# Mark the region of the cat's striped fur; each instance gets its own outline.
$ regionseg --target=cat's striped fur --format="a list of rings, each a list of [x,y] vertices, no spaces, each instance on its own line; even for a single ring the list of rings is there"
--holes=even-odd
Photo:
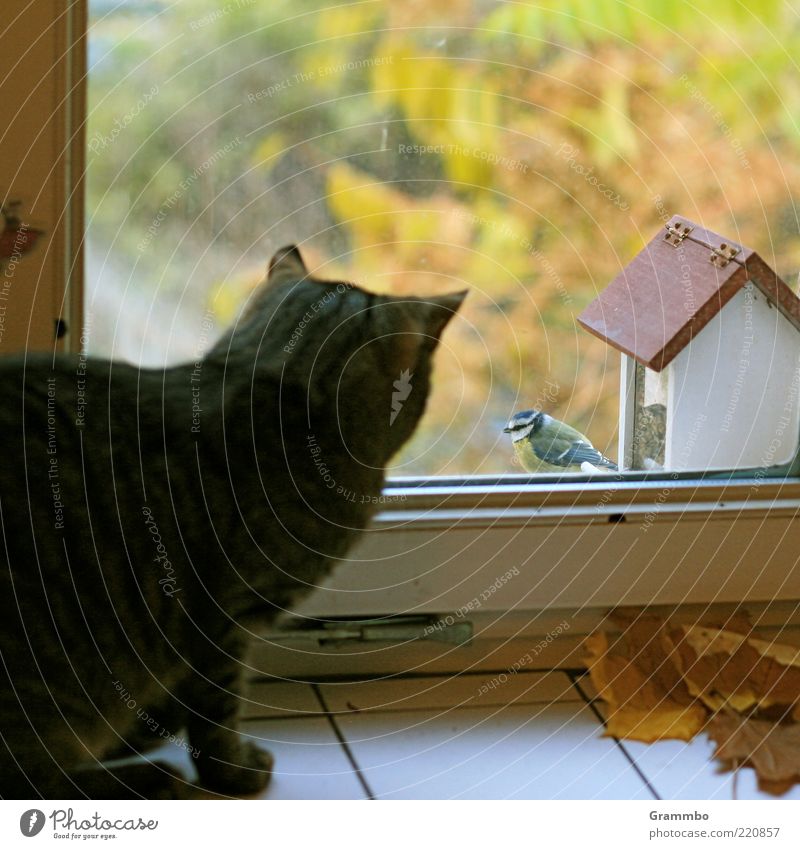
[[[325,283],[309,278],[296,248],[278,252],[266,280],[239,321],[198,364],[154,370],[74,356],[27,355],[0,360],[0,438],[4,447],[0,470],[0,653],[0,796],[4,798],[167,797],[181,794],[180,783],[170,770],[139,765],[111,770],[98,764],[112,755],[130,754],[185,727],[203,785],[226,795],[247,795],[263,789],[269,777],[270,756],[238,739],[236,721],[241,663],[248,638],[315,585],[347,551],[368,521],[381,490],[386,462],[414,430],[425,406],[431,355],[442,330],[464,295],[429,300],[375,296],[347,284]],[[404,371],[413,376],[413,388],[391,426],[393,384]]]

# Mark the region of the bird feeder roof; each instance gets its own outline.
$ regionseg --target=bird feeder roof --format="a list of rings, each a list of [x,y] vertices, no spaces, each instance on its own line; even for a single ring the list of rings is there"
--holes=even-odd
[[[662,231],[620,272],[598,298],[588,305],[578,319],[582,326],[611,345],[654,371],[660,371],[671,362],[747,282],[751,281],[778,310],[800,331],[800,300],[781,278],[752,249],[734,242],[681,216],[673,216]]]

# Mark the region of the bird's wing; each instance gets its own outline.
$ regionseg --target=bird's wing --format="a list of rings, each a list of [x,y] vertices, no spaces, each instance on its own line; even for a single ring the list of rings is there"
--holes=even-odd
[[[539,459],[552,465],[565,467],[574,466],[586,462],[596,466],[603,466],[608,468],[617,469],[616,464],[606,458],[589,443],[580,439],[567,444],[562,440],[555,440],[546,446],[532,445],[534,452]]]

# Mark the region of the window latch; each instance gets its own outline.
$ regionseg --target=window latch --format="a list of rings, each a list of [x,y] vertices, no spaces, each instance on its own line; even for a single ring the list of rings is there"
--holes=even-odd
[[[364,642],[385,642],[397,644],[421,640],[426,640],[457,645],[463,645],[471,641],[473,634],[472,622],[465,621],[455,614],[437,616],[420,615],[416,616],[396,616],[379,619],[357,620],[303,620],[301,625],[289,624],[285,629],[265,635],[264,639],[277,642],[315,641],[321,646],[334,646]]]

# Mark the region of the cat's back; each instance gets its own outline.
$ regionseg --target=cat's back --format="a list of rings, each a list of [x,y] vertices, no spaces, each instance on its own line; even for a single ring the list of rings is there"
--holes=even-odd
[[[0,468],[0,513],[3,535],[0,547],[0,631],[18,638],[22,631],[42,652],[64,640],[112,656],[118,646],[152,644],[152,615],[167,611],[158,561],[159,546],[178,560],[180,551],[170,512],[162,507],[167,473],[165,451],[156,449],[165,432],[164,421],[173,419],[159,400],[164,381],[163,373],[142,372],[133,366],[75,355],[29,355],[4,358],[0,363],[0,389],[5,400],[0,411],[0,425],[6,449]],[[158,515],[155,533],[147,516]]]

